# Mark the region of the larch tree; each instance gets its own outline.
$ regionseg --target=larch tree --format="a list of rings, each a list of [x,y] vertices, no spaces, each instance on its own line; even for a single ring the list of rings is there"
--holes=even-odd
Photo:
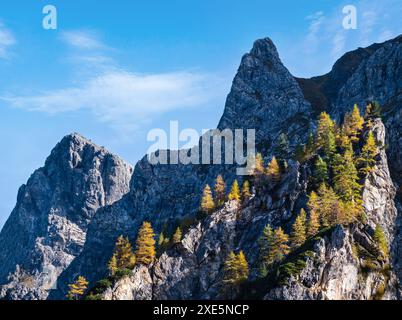
[[[364,119],[360,114],[359,108],[358,107],[356,103],[353,108],[352,112],[346,114],[345,117],[343,125],[343,132],[350,138],[352,142],[358,142],[359,140],[359,134],[360,134],[364,124]]]
[[[173,243],[176,244],[181,242],[182,238],[182,232],[180,227],[178,227],[175,232],[173,236]]]
[[[128,237],[119,236],[116,242],[114,252],[109,263],[109,271],[113,276],[117,270],[124,269],[130,269],[134,268],[136,261],[135,255],[133,253],[132,246],[128,238]]]
[[[304,209],[301,209],[300,213],[297,217],[292,227],[291,238],[291,244],[293,248],[296,248],[302,245],[306,240],[306,213]]]
[[[320,201],[316,192],[312,191],[309,197],[309,199],[307,205],[309,211],[310,217],[310,221],[312,216],[315,218],[313,219],[318,219],[320,225],[321,216],[320,215]],[[309,235],[312,235],[312,232],[311,234],[309,230]]]
[[[320,229],[320,219],[319,214],[317,210],[310,210],[309,218],[307,224],[307,235],[308,237],[312,237],[316,235]]]
[[[277,160],[275,156],[274,156],[270,162],[266,170],[266,173],[270,180],[275,183],[281,180],[281,171]]]
[[[319,188],[318,192],[319,202],[319,210],[321,221],[321,225],[324,227],[332,226],[338,223],[339,205],[339,199],[337,195],[331,187],[327,187],[324,183]]]
[[[221,175],[219,175],[216,180],[214,189],[216,206],[219,207],[221,206],[225,203],[226,199],[226,185]]]
[[[265,171],[264,160],[261,153],[257,153],[254,160],[255,160],[254,164],[253,177],[256,188],[257,189],[263,185],[265,180]]]
[[[152,263],[155,257],[156,252],[155,251],[155,238],[154,240],[155,235],[151,225],[149,222],[144,221],[140,229],[139,230],[136,242],[136,248],[137,246],[136,255],[137,263],[148,265]]]
[[[259,175],[263,175],[265,170],[264,163],[264,161],[261,153],[257,153],[255,159],[254,171],[254,175],[258,176]]]
[[[224,275],[223,282],[228,285],[232,285],[235,283],[237,275],[236,274],[237,270],[236,269],[236,263],[237,257],[236,255],[232,250],[227,257],[224,263]]]
[[[268,260],[274,262],[279,262],[283,260],[286,255],[290,252],[290,248],[288,244],[289,240],[289,236],[285,233],[281,227],[279,227],[274,231],[273,236],[273,240],[269,248],[269,251],[268,256],[269,254]]]
[[[248,279],[249,273],[249,269],[247,260],[242,250],[237,256],[232,250],[229,254],[224,264],[224,276],[223,281],[226,285],[233,286],[237,286]]]
[[[204,189],[202,198],[201,203],[201,211],[206,214],[208,214],[212,212],[215,207],[214,201],[212,195],[211,189],[209,185],[206,185]]]
[[[341,200],[345,201],[354,202],[358,201],[360,198],[361,185],[359,183],[359,179],[358,172],[355,166],[354,160],[353,149],[347,149],[344,154],[344,156],[339,158],[335,163],[333,168],[334,174],[334,189],[339,196]]]
[[[234,200],[239,202],[241,199],[239,185],[237,180],[234,180],[231,190],[228,196],[228,198],[230,201]]]
[[[238,255],[237,256],[237,263],[238,282],[241,283],[247,280],[249,276],[249,268],[247,260],[245,255],[243,251],[240,251]]]
[[[109,274],[112,276],[114,276],[118,270],[118,268],[116,254],[113,254],[110,260],[109,261],[108,266]]]
[[[78,300],[84,295],[89,283],[83,276],[79,276],[77,280],[72,284],[69,285],[69,291],[67,295],[67,298],[70,300]]]
[[[250,198],[251,194],[250,189],[250,185],[248,181],[246,179],[243,183],[242,190],[242,196],[241,194],[242,202],[248,201],[247,200]]]
[[[360,166],[361,166],[360,171],[362,173],[366,175],[367,174],[371,172],[376,163],[376,159],[374,158],[378,155],[377,145],[373,134],[371,130],[367,136],[365,144],[362,149],[360,156],[357,161]]]

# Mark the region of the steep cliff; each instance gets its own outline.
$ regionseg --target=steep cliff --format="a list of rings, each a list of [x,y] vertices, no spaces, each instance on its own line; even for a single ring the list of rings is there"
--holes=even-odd
[[[98,147],[78,134],[73,134],[66,137],[54,148],[43,167],[35,171],[26,184],[21,187],[19,191],[16,206],[0,234],[0,259],[1,263],[0,272],[0,297],[11,299],[45,299],[50,289],[55,287],[59,274],[80,254],[85,242],[87,229],[98,208],[112,204],[128,192],[131,175],[133,168],[103,148]]]

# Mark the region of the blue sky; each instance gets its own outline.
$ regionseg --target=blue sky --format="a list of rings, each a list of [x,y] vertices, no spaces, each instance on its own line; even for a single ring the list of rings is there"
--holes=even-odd
[[[135,1],[54,0],[42,1],[13,0],[0,2],[0,148],[3,152],[0,161],[0,228],[15,204],[18,187],[25,182],[34,170],[42,165],[55,144],[67,133],[77,132],[106,147],[134,165],[146,152],[151,143],[146,141],[147,132],[153,128],[168,128],[170,120],[178,120],[181,129],[192,128],[199,130],[216,127],[223,110],[224,102],[242,55],[249,50],[256,39],[269,36],[273,39],[285,64],[294,75],[307,77],[328,72],[334,61],[346,51],[389,39],[402,33],[401,2],[397,0],[331,1],[279,1],[257,0],[240,1],[214,0],[192,1],[185,0]],[[58,11],[58,30],[43,30],[42,25],[42,8],[48,4],[55,5]],[[358,27],[355,31],[342,28],[342,9],[347,3],[357,7]]]

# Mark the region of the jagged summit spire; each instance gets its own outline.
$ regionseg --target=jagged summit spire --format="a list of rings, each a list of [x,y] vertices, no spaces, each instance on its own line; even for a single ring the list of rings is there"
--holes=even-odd
[[[259,39],[254,42],[252,50],[250,52],[251,55],[257,58],[267,59],[268,58],[273,57],[277,59],[279,59],[279,55],[276,47],[273,42],[270,38],[266,37],[266,38]]]
[[[93,142],[85,137],[79,133],[75,132],[74,132],[67,135],[62,138],[61,142],[66,141],[64,142],[75,143],[75,144],[78,143],[78,144],[85,143],[94,144]]]

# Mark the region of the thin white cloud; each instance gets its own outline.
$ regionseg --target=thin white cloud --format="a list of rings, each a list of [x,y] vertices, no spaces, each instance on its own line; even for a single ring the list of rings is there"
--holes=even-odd
[[[346,35],[344,30],[338,30],[333,37],[332,42],[331,58],[334,60],[339,58],[345,51],[346,39]]]
[[[308,32],[305,41],[305,50],[307,53],[312,52],[314,52],[317,48],[319,44],[319,39],[320,41],[319,35],[320,29],[323,24],[325,21],[325,17],[323,11],[319,11],[315,13],[306,17],[305,19],[310,21],[308,29]]]
[[[29,95],[9,94],[0,96],[0,99],[12,107],[51,114],[82,111],[89,111],[96,119],[109,125],[118,131],[124,133],[131,132],[139,127],[142,123],[150,121],[163,113],[185,108],[201,107],[224,94],[224,81],[215,75],[194,71],[183,71],[149,74],[132,72],[120,66],[110,55],[114,50],[101,42],[95,32],[81,31],[68,31],[63,33],[62,40],[70,47],[74,49],[67,61],[71,64],[71,70],[77,80],[77,84],[51,91],[45,90],[36,94]]]
[[[361,13],[361,16],[359,24],[360,36],[360,42],[361,46],[366,46],[370,45],[373,40],[373,32],[375,28],[378,23],[378,21],[377,21],[379,13],[371,8],[366,9],[368,10],[363,9]]]
[[[396,36],[393,31],[389,30],[383,30],[379,36],[377,41],[379,42],[383,42],[388,40]]]
[[[88,50],[101,49],[105,47],[103,43],[99,39],[96,33],[92,31],[82,30],[76,30],[72,31],[64,31],[62,34],[62,39],[69,45],[74,48]]]
[[[0,22],[0,58],[4,58],[3,59],[8,57],[8,51],[9,47],[10,47],[16,43],[16,42],[15,38],[13,34],[10,30],[6,28],[2,22]]]
[[[178,72],[159,74],[138,74],[127,72],[123,70],[113,70],[90,79],[79,86],[46,92],[37,95],[25,96],[15,96],[1,97],[0,99],[6,102],[13,107],[33,111],[37,111],[52,114],[82,110],[89,110],[98,120],[109,124],[116,129],[125,130],[135,129],[139,123],[150,120],[162,113],[179,109],[201,106],[215,98],[222,84],[219,78],[210,75],[191,72]]]

